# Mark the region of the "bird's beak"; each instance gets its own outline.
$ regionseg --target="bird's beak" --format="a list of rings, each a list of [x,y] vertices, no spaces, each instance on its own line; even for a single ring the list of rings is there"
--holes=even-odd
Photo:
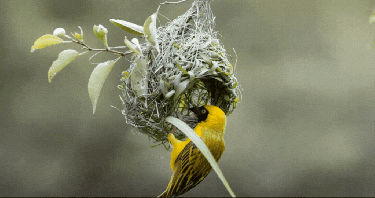
[[[197,115],[198,117],[199,113],[199,107],[195,107],[188,109],[196,114],[194,115]]]

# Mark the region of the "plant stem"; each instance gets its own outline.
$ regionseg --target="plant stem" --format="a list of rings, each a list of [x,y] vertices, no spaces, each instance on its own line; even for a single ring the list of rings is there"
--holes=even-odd
[[[108,52],[113,53],[120,56],[123,56],[133,53],[132,51],[126,52],[122,53],[124,52],[114,51],[116,50],[111,50],[107,48],[108,49],[95,49],[90,47],[86,44],[80,41],[79,41],[72,39],[72,42],[76,43],[83,46],[83,47],[89,51],[93,51]]]
[[[181,0],[177,2],[170,2],[166,1],[160,4],[163,4],[161,5],[166,4],[178,4],[186,1],[188,0]]]

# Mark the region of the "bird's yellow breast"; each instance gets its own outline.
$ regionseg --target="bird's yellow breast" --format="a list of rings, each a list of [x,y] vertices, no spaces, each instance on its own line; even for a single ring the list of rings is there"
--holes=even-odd
[[[178,156],[189,142],[191,141],[190,138],[188,138],[184,141],[180,141],[175,138],[173,134],[169,134],[169,136],[168,138],[171,143],[173,147],[173,149],[171,153],[171,162],[170,162],[172,173],[175,169],[175,162]]]

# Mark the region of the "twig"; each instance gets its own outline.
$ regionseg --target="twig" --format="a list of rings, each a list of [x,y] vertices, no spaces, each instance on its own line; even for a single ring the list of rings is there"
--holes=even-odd
[[[110,52],[116,54],[120,56],[124,56],[132,53],[134,52],[126,52],[124,53],[113,50],[105,49],[95,49],[90,47],[84,43],[83,42],[72,39],[72,42],[76,43],[83,46],[86,49],[90,51],[106,52]]]
[[[166,1],[162,3],[160,3],[161,5],[168,4],[178,4],[186,1],[188,0],[181,0],[177,2],[170,2]]]

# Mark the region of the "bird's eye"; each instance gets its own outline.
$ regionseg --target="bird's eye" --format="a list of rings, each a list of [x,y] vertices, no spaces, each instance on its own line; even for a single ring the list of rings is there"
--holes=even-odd
[[[207,110],[206,109],[202,109],[201,112],[203,114],[207,113]]]

